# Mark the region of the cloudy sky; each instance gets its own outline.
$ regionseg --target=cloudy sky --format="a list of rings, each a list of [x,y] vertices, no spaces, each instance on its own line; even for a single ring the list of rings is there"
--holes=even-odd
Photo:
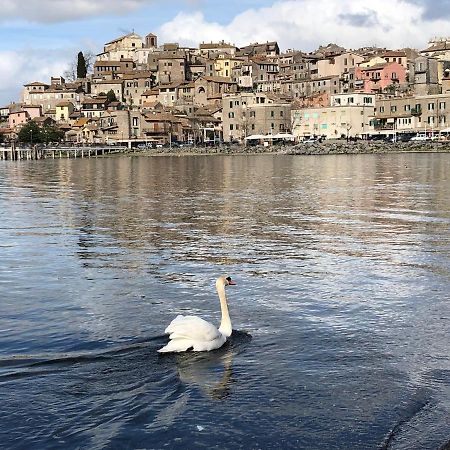
[[[23,83],[34,81],[48,82],[50,76],[61,75],[75,58],[78,51],[101,52],[104,43],[133,30],[142,35],[152,32],[158,35],[159,42],[177,42],[197,47],[198,42],[224,40],[239,46],[258,41],[277,40],[282,50],[290,48],[310,51],[322,44],[333,42],[349,48],[371,45],[399,48],[408,46],[423,49],[431,37],[450,35],[450,0],[238,0],[217,1],[208,0],[0,0],[0,107],[17,99]]]

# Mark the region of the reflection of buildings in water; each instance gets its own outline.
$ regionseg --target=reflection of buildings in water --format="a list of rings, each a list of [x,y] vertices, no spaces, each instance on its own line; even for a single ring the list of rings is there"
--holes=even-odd
[[[190,352],[176,355],[176,359],[178,374],[180,381],[185,384],[198,386],[205,395],[215,400],[221,400],[229,395],[232,382],[234,381],[232,377],[232,371],[233,351],[229,343],[220,349],[210,352]]]

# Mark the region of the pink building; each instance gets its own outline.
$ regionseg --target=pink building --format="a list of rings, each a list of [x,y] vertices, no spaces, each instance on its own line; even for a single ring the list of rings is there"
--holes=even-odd
[[[30,120],[30,116],[28,112],[26,111],[21,110],[16,112],[11,112],[9,116],[9,128],[13,130],[22,125],[26,123]]]
[[[382,92],[391,85],[396,86],[406,83],[406,72],[405,67],[397,62],[392,62],[384,64],[376,64],[370,67],[355,67],[355,92],[373,93]]]

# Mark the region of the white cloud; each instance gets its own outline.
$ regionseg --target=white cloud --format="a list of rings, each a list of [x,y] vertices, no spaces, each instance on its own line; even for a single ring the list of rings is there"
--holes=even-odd
[[[160,41],[176,41],[196,46],[199,42],[223,39],[241,46],[253,42],[264,42],[268,40],[277,40],[283,49],[294,48],[311,51],[321,44],[333,42],[352,48],[370,45],[377,45],[395,48],[410,46],[422,48],[426,46],[428,39],[436,35],[447,34],[450,24],[450,20],[442,19],[423,21],[424,6],[403,0],[379,0],[372,2],[364,2],[360,0],[279,0],[269,7],[248,10],[238,15],[228,24],[222,25],[215,22],[208,22],[201,12],[191,13],[180,13],[172,20],[162,25],[159,31]]]
[[[0,22],[5,22],[13,20],[25,20],[30,22],[47,23],[75,20],[99,15],[112,14],[122,14],[136,9],[144,5],[152,2],[152,0],[0,0]]]
[[[63,51],[54,52],[48,51],[23,50],[21,51],[0,51],[0,107],[12,101],[16,102],[20,100],[19,95],[23,85],[35,81],[49,82],[50,76],[55,76],[62,75],[67,68],[69,63],[67,56]]]

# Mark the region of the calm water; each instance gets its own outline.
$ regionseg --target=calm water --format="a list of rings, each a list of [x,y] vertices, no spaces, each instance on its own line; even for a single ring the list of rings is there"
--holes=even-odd
[[[347,156],[260,156],[123,158],[0,163],[0,447],[15,449],[77,448],[90,449],[437,449],[450,441],[450,154],[404,154]],[[198,314],[216,323],[221,318],[213,281],[220,274],[231,275],[239,285],[227,289],[234,331],[231,341],[220,350],[205,354],[159,355],[156,350],[167,342],[162,330],[179,313]]]

